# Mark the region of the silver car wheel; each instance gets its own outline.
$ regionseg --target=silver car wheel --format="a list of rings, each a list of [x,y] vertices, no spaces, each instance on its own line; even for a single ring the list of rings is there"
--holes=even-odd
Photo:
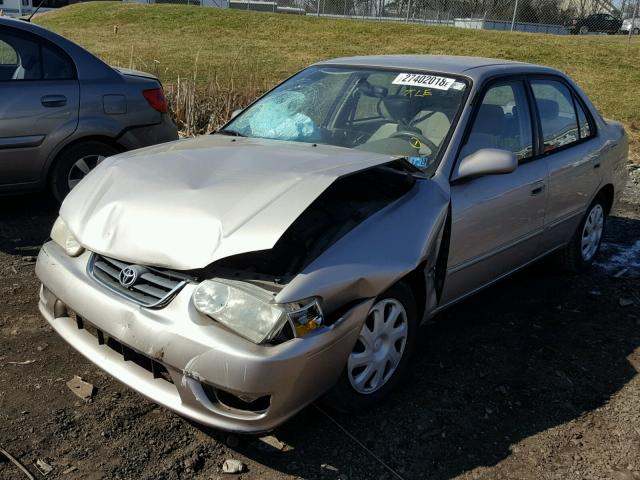
[[[69,190],[73,189],[86,175],[107,157],[100,155],[88,155],[83,157],[82,157],[75,162],[70,169],[67,178],[68,186]]]
[[[603,231],[604,225],[604,212],[602,207],[600,204],[596,204],[589,213],[584,225],[582,233],[581,250],[583,261],[590,261],[597,251]]]
[[[378,390],[387,383],[397,368],[402,358],[406,344],[408,332],[407,312],[401,302],[392,298],[386,298],[378,302],[372,307],[364,324],[354,348],[348,359],[347,368],[349,380],[354,390],[362,394],[370,394]]]

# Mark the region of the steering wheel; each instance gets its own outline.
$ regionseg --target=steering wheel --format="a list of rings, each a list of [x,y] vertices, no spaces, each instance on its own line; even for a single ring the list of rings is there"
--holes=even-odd
[[[428,147],[431,153],[434,154],[438,149],[437,145],[423,135],[419,133],[411,131],[405,130],[399,130],[391,135],[390,138],[406,138],[410,142],[411,146],[419,150],[423,145]],[[419,141],[418,145],[414,144],[415,140]]]

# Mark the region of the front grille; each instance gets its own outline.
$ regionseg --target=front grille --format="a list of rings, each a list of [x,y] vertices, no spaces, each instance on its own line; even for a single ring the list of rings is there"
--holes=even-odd
[[[102,256],[94,253],[91,257],[88,266],[89,275],[113,292],[145,307],[152,308],[161,308],[168,304],[189,281],[188,277],[170,270],[133,264]],[[120,281],[121,272],[128,267],[133,268],[138,272],[137,280],[129,286],[124,286]]]

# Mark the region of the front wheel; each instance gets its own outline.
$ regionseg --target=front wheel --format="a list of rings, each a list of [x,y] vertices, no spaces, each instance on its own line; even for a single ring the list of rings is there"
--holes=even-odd
[[[75,144],[62,151],[57,159],[50,177],[50,184],[51,190],[56,199],[61,202],[66,196],[84,177],[107,157],[120,153],[116,148],[104,142],[90,140]]]
[[[417,327],[417,318],[416,303],[411,290],[406,284],[400,282],[378,297],[369,312],[338,383],[326,398],[328,404],[339,411],[356,411],[370,407],[380,402],[394,390],[405,375],[414,346]]]
[[[595,257],[599,250],[604,232],[606,221],[606,214],[607,210],[605,202],[602,196],[598,196],[591,204],[571,241],[559,255],[559,259],[561,264],[565,269],[576,273],[584,270],[592,264]]]
[[[634,28],[632,32],[633,35],[639,35],[640,33],[640,28]]]
[[[583,25],[583,26],[580,27],[579,32],[580,34],[584,35],[589,33],[589,29],[588,27]]]

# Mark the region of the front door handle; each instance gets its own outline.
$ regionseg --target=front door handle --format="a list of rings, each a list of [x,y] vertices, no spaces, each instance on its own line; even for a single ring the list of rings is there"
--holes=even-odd
[[[63,95],[49,95],[41,97],[41,104],[45,107],[51,108],[54,107],[60,107],[65,106],[67,102],[67,98]]]

